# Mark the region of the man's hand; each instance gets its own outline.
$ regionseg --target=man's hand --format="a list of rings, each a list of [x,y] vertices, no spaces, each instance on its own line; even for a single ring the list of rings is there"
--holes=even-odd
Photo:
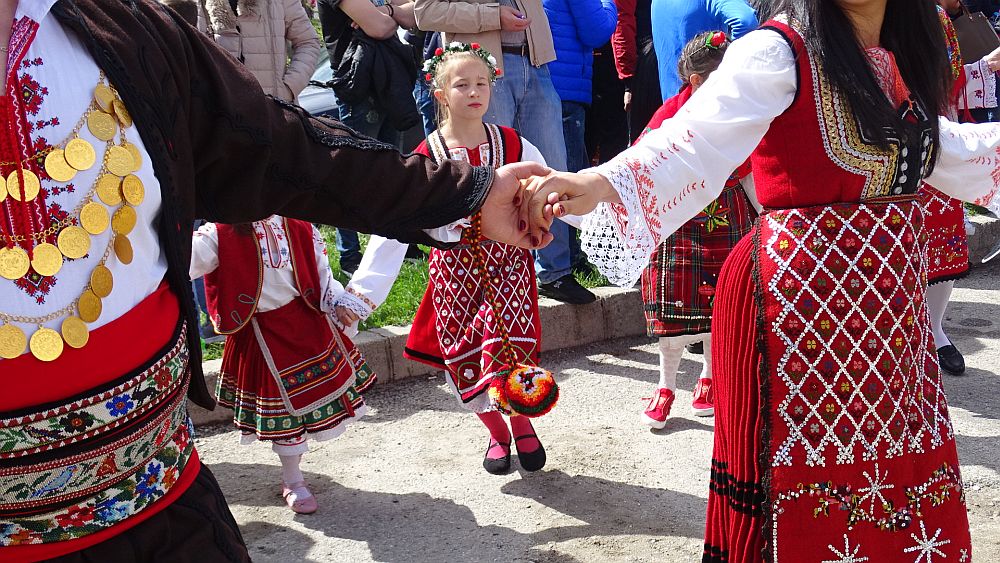
[[[529,249],[541,248],[549,243],[553,236],[547,233],[551,220],[544,225],[544,229],[536,229],[534,233],[529,232],[527,200],[528,196],[521,188],[521,180],[526,180],[534,176],[542,176],[552,173],[551,169],[533,162],[523,162],[503,166],[496,170],[491,190],[482,209],[482,218],[483,236],[489,239]]]
[[[605,177],[595,173],[574,173],[554,172],[545,177],[533,179],[526,191],[531,195],[528,205],[529,236],[535,239],[547,233],[553,219],[568,215],[583,215],[592,212],[600,202],[621,203],[619,196],[611,184]]]
[[[509,6],[500,6],[500,27],[502,31],[513,32],[517,32],[525,30],[532,21],[521,12]]]

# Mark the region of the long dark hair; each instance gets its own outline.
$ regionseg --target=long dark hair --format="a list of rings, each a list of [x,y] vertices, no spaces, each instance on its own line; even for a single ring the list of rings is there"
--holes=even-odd
[[[892,107],[881,88],[849,18],[835,0],[771,0],[762,7],[764,18],[769,19],[780,14],[786,14],[803,25],[803,36],[811,53],[822,58],[825,71],[832,84],[849,102],[862,129],[870,139],[883,147],[887,145],[886,129],[905,132],[913,126],[900,119],[897,108]],[[888,0],[881,32],[881,46],[893,53],[903,79],[912,93],[930,117],[935,143],[939,135],[937,116],[947,107],[951,86],[951,77],[944,35],[933,0]]]

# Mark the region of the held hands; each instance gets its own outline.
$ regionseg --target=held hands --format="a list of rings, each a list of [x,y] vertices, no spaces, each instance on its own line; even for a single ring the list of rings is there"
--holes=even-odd
[[[597,174],[578,174],[557,172],[535,163],[526,162],[503,166],[497,169],[492,189],[482,209],[483,234],[486,238],[529,249],[545,247],[553,238],[549,231],[553,219],[570,215],[584,215],[594,210],[600,202],[621,203],[618,195],[608,180]]]

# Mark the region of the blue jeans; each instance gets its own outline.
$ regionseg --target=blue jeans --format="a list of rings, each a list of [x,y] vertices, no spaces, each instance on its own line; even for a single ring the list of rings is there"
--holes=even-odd
[[[489,109],[483,119],[487,122],[516,129],[522,137],[538,148],[550,168],[566,171],[567,155],[561,122],[562,106],[551,80],[548,66],[534,67],[528,57],[515,54],[503,53],[504,73],[494,86]],[[549,283],[571,273],[569,245],[570,238],[569,227],[563,223],[555,221],[551,231],[555,238],[547,247],[536,252],[536,269],[539,283]]]
[[[376,106],[371,98],[358,104],[339,104],[340,121],[349,127],[362,134],[399,147],[402,141],[402,134],[391,126],[387,121],[386,113]],[[355,270],[363,257],[357,232],[345,229],[337,228],[336,245],[340,255],[340,264],[342,269]]]
[[[422,77],[418,77],[415,84],[413,94],[418,110],[421,115],[423,123],[423,127],[425,136],[429,136],[437,127],[435,102],[431,92],[430,88]]]

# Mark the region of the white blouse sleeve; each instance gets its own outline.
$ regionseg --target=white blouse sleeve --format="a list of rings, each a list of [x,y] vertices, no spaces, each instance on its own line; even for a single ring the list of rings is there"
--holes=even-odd
[[[336,305],[345,307],[363,319],[367,318],[374,310],[384,302],[397,278],[409,245],[395,240],[372,235],[360,264],[343,294],[338,298]]]
[[[320,301],[320,308],[322,312],[329,314],[333,313],[337,297],[344,293],[344,289],[341,283],[335,279],[331,270],[328,257],[326,244],[319,230],[313,225],[312,230],[313,245],[319,275],[321,296]]]
[[[522,149],[521,162],[534,162],[547,167],[544,157],[538,148],[527,140],[521,137]]]
[[[942,117],[940,121],[940,150],[933,173],[925,181],[947,195],[985,207],[1000,216],[1000,196],[997,191],[1000,186],[1000,123],[968,124],[959,124]]]
[[[192,240],[192,252],[189,273],[190,279],[194,280],[214,271],[219,266],[218,249],[218,235],[215,223],[206,223],[194,232]]]
[[[791,105],[797,89],[797,71],[792,49],[777,32],[759,29],[734,42],[729,48],[721,65],[675,116],[644,136],[642,140],[604,165],[586,171],[601,174],[611,182],[624,205],[603,204],[582,220],[583,248],[589,258],[613,283],[626,287],[634,285],[659,241],[674,232],[719,196],[732,172],[745,162],[764,136],[773,120]]]
[[[959,109],[970,109],[993,108],[998,107],[997,77],[995,73],[991,71],[985,59],[976,62],[964,65],[963,69],[965,77],[965,88],[958,100]]]

